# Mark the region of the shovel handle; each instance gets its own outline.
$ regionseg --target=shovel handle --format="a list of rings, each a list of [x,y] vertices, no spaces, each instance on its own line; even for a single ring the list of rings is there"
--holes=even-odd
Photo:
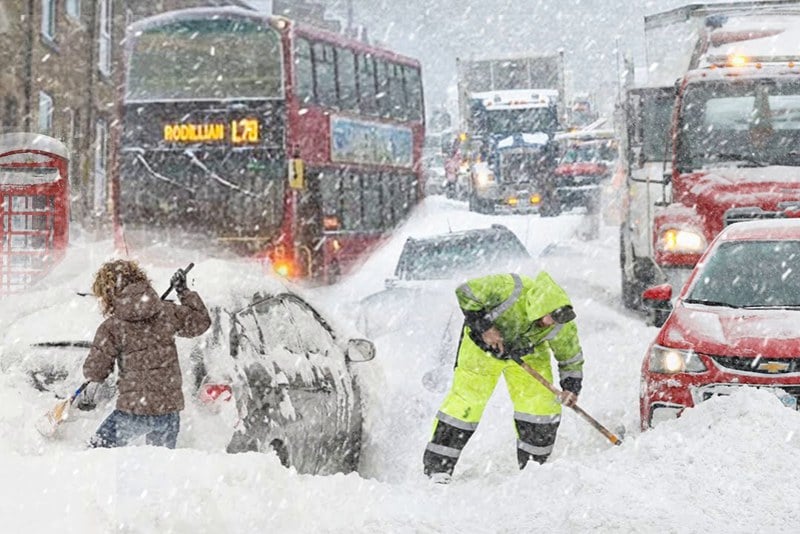
[[[169,288],[162,294],[161,299],[162,300],[166,299],[166,297],[170,294],[173,289],[172,283]],[[184,274],[187,274],[194,267],[194,263],[190,263],[185,269],[183,269]]]
[[[570,407],[588,422],[597,430],[603,434],[609,441],[615,445],[622,445],[622,440],[606,428],[584,410],[576,404],[572,404]],[[527,372],[550,391],[558,397],[562,391],[553,385],[538,372],[525,362],[519,357],[513,357],[514,361],[517,363]]]
[[[91,382],[89,381],[85,381],[85,382],[81,384],[71,396],[69,399],[70,403],[71,404],[86,388]]]

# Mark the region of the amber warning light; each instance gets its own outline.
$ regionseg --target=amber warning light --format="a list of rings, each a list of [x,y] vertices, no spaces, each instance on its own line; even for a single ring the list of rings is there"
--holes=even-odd
[[[228,142],[234,145],[256,143],[260,141],[260,125],[258,119],[246,118],[231,121],[227,124],[222,122],[186,124],[167,124],[163,126],[163,140],[172,143]]]

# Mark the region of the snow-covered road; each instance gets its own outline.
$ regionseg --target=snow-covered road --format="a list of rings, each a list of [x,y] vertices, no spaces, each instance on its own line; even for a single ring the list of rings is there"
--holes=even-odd
[[[406,238],[499,223],[513,230],[538,260],[572,295],[587,365],[580,405],[612,430],[623,424],[627,431],[623,445],[616,448],[575,414],[565,412],[554,454],[547,464],[517,471],[511,408],[505,388],[500,384],[475,435],[465,450],[450,486],[433,485],[421,475],[421,459],[443,391],[423,386],[423,375],[435,368],[444,380],[450,377],[431,340],[442,332],[396,332],[376,338],[378,357],[361,368],[368,403],[361,473],[323,477],[300,475],[282,468],[274,456],[254,453],[227,455],[211,430],[190,423],[179,449],[173,451],[143,447],[114,450],[84,450],[80,442],[92,432],[94,422],[74,421],[68,439],[57,443],[43,442],[33,430],[32,420],[50,401],[34,394],[14,374],[0,374],[0,513],[4,532],[152,533],[285,532],[648,532],[791,532],[800,521],[794,461],[800,451],[800,414],[785,409],[777,398],[762,391],[746,391],[704,403],[677,420],[640,435],[638,428],[639,366],[655,330],[619,304],[618,230],[604,225],[598,241],[584,242],[576,237],[581,216],[567,215],[552,219],[518,216],[488,216],[469,213],[463,203],[432,197],[423,203],[398,233],[354,273],[335,286],[311,290],[312,295],[339,316],[353,319],[359,299],[383,288]],[[52,291],[70,293],[77,280],[87,283],[96,267],[110,254],[110,244],[79,241],[55,278],[64,282]],[[26,310],[19,304],[0,310],[0,327]],[[45,304],[36,300],[27,305],[31,311]],[[202,286],[202,262],[194,274]]]

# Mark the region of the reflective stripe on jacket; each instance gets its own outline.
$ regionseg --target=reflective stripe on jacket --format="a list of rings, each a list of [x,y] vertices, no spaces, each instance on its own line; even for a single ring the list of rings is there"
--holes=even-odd
[[[571,304],[566,292],[545,272],[540,272],[535,278],[514,274],[495,274],[469,280],[455,290],[459,305],[464,313],[467,325],[476,335],[470,336],[473,340],[491,326],[497,327],[504,341],[506,355],[515,352],[520,355],[535,353],[544,357],[550,348],[559,364],[560,378],[573,377],[582,378],[583,357],[574,321],[549,327],[537,327],[535,321],[561,307]]]

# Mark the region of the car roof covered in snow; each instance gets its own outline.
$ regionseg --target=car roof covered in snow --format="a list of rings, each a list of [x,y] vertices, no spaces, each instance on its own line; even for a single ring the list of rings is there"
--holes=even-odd
[[[800,240],[800,218],[777,218],[775,219],[763,219],[736,223],[729,226],[720,234],[719,241],[756,240]]]

